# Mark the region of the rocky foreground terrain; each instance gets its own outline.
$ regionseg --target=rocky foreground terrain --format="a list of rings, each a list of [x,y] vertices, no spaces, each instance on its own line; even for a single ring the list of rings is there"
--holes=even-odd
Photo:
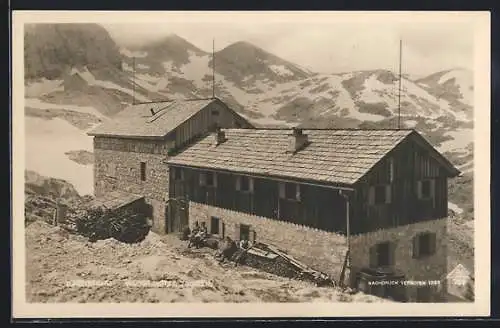
[[[39,220],[28,225],[26,229],[26,296],[28,302],[389,302],[376,297],[360,293],[351,295],[337,288],[317,287],[309,283],[292,280],[261,272],[245,266],[234,267],[229,264],[220,265],[213,257],[213,251],[207,249],[193,250],[187,249],[185,244],[173,236],[159,236],[151,232],[140,244],[125,244],[112,239],[103,240],[91,243],[84,237],[72,234]]]

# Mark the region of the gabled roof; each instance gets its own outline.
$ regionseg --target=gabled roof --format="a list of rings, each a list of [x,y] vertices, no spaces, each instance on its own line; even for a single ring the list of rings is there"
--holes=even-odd
[[[109,136],[120,137],[143,138],[159,138],[164,137],[184,122],[213,102],[220,101],[217,99],[204,99],[200,100],[182,100],[147,103],[143,103],[130,106],[117,114],[88,133],[88,135],[95,136]]]
[[[298,152],[292,153],[286,151],[291,130],[287,129],[223,129],[227,140],[216,146],[213,135],[207,136],[171,158],[166,162],[170,165],[186,166],[209,169],[221,170],[258,175],[317,181],[325,184],[352,185],[365,175],[378,162],[400,143],[411,135],[419,133],[413,130],[303,130],[303,133],[308,135],[309,144]]]

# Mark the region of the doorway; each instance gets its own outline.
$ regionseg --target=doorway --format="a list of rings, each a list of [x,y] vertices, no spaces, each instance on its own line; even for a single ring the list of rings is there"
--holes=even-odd
[[[171,218],[169,221],[167,217],[168,229],[167,233],[178,233],[183,231],[185,227],[189,225],[189,208],[188,203],[184,200],[172,200],[168,204],[168,209],[167,213],[169,213],[168,217]]]

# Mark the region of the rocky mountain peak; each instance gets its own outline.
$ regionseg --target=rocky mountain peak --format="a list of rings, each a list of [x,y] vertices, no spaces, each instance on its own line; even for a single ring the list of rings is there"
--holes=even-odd
[[[56,79],[60,77],[72,67],[81,67],[85,66],[96,69],[112,67],[120,69],[122,64],[119,49],[107,30],[97,24],[91,24],[31,24],[26,26],[24,35],[25,39],[24,55],[25,63],[25,79],[32,79],[42,78],[51,79]]]

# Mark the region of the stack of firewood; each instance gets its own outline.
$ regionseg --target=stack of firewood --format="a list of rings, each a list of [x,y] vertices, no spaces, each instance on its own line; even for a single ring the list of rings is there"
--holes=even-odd
[[[334,282],[328,275],[312,269],[292,257],[285,252],[275,247],[261,243],[258,243],[252,247],[259,250],[259,252],[246,253],[240,262],[263,271],[289,278],[302,280],[312,282],[321,286],[333,286]],[[271,254],[271,256],[267,256],[263,254]],[[258,253],[262,253],[263,255],[258,255]]]

